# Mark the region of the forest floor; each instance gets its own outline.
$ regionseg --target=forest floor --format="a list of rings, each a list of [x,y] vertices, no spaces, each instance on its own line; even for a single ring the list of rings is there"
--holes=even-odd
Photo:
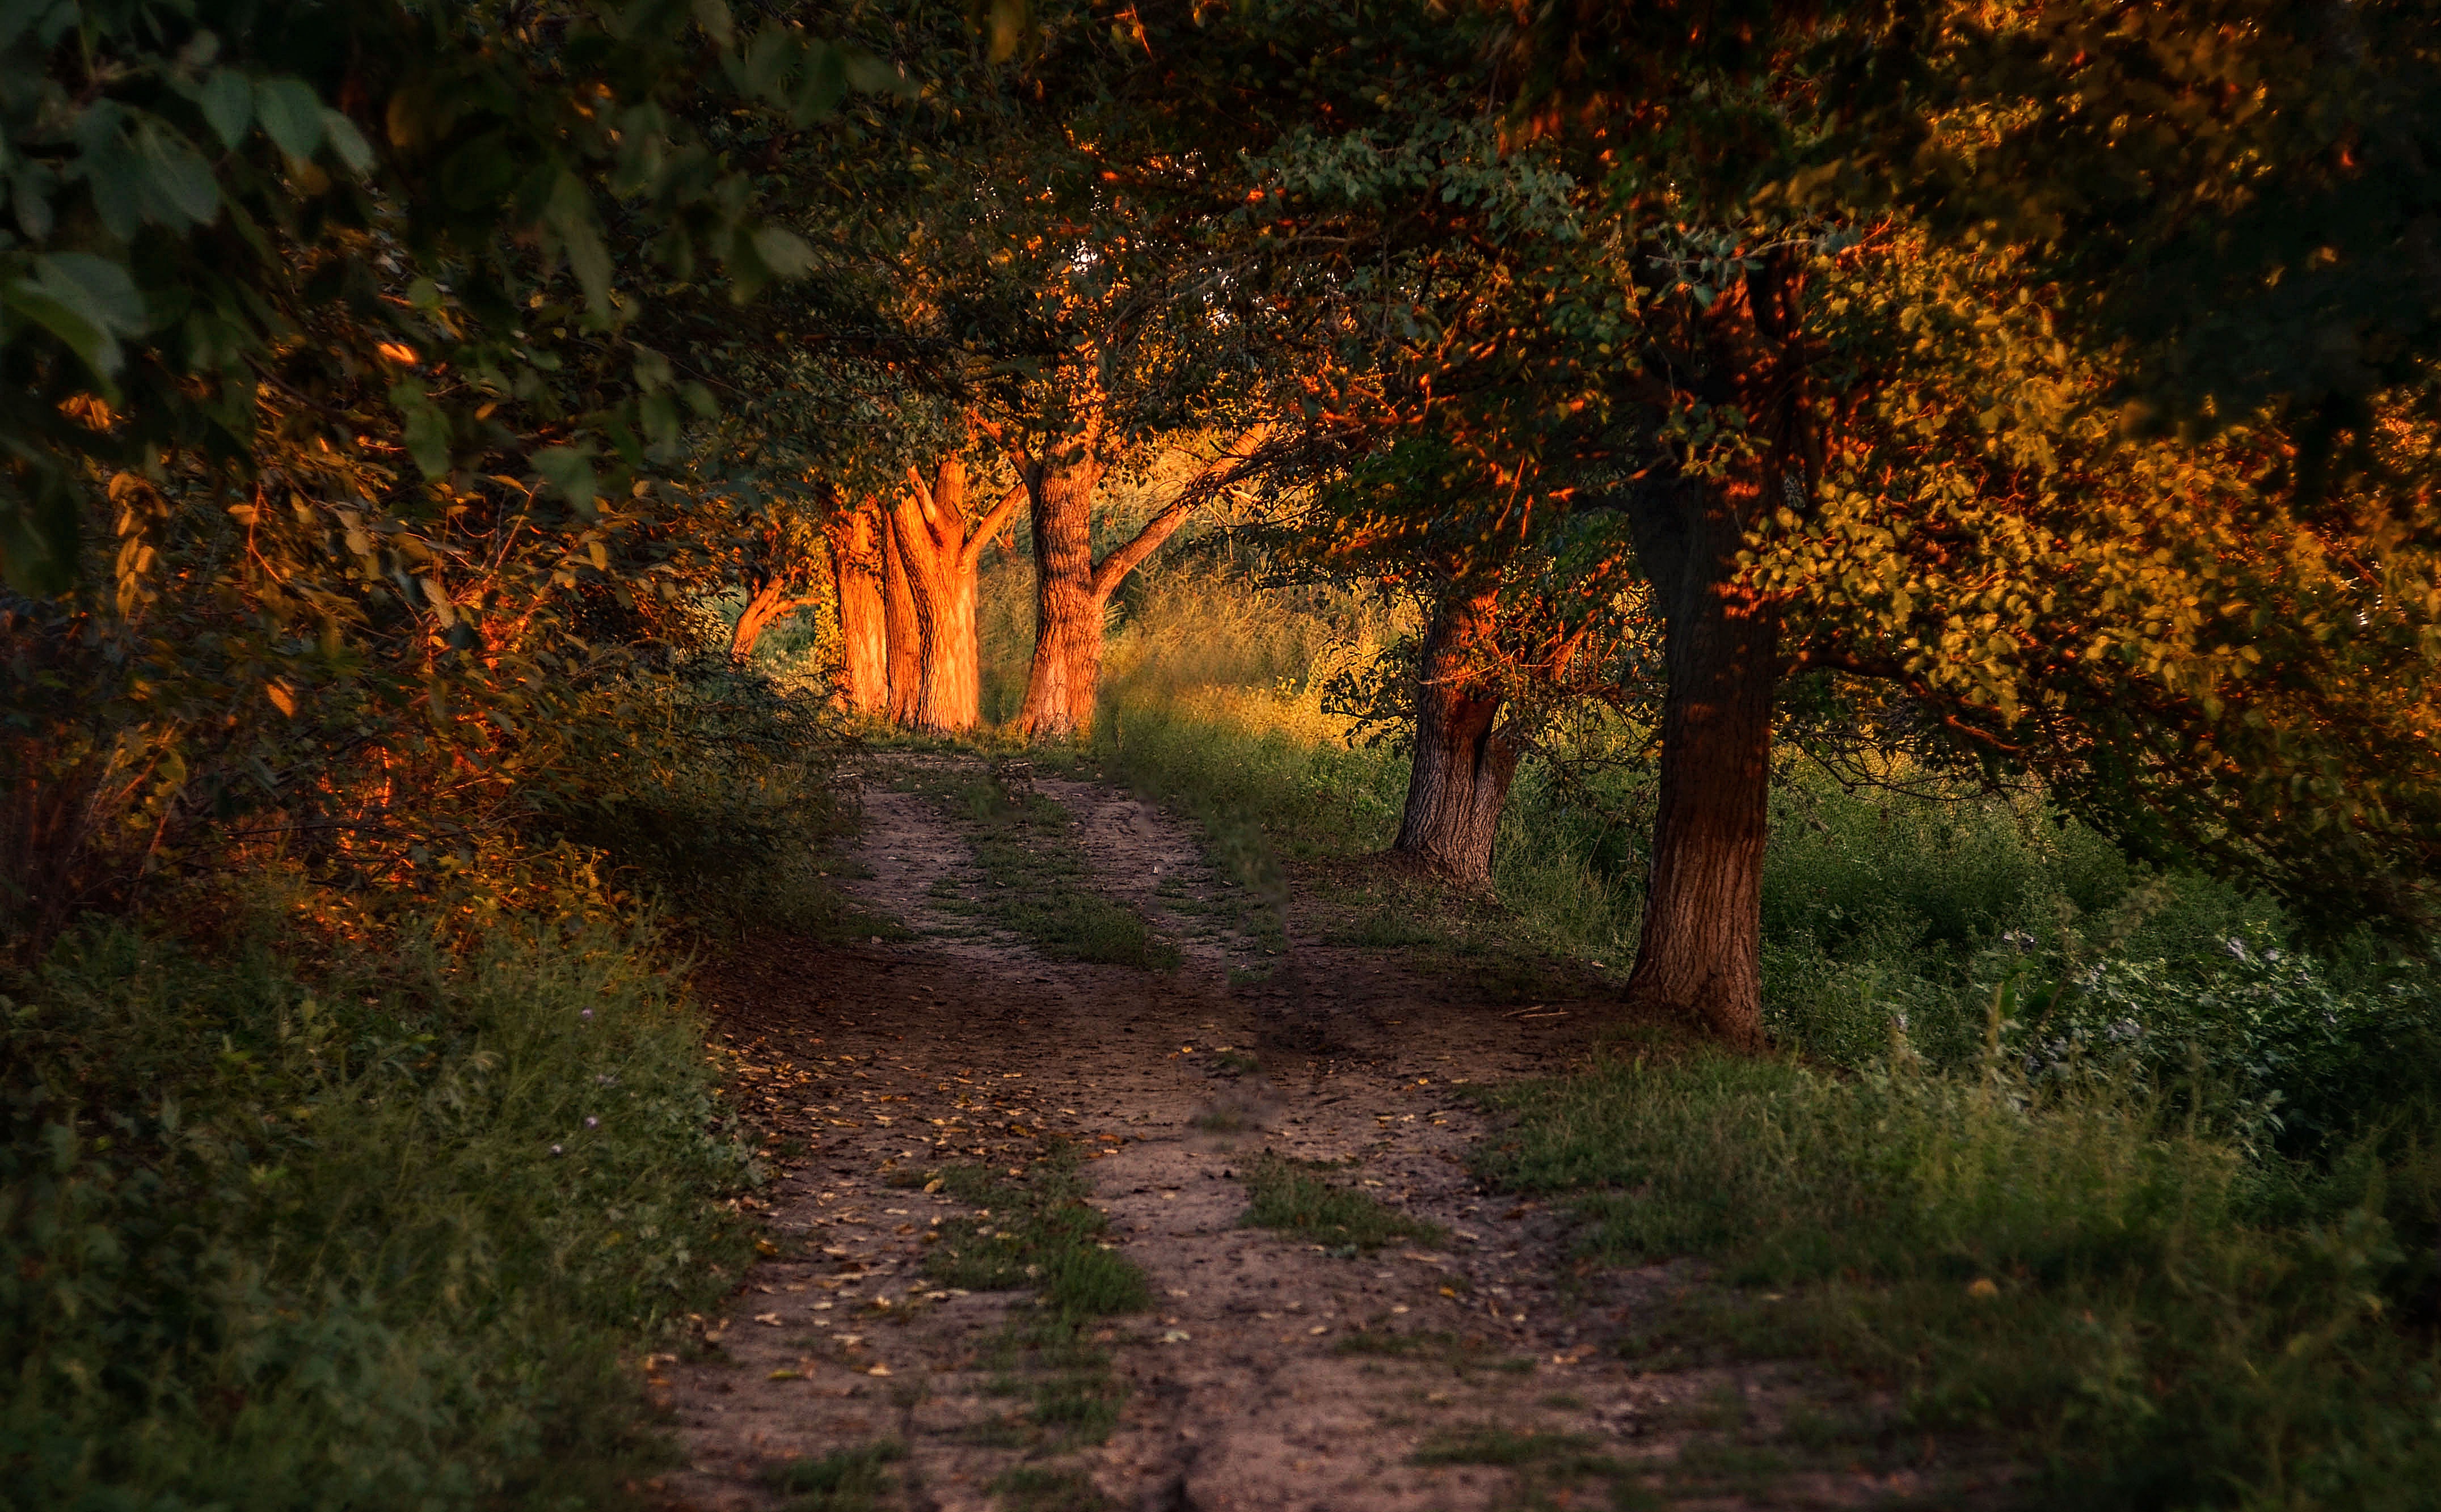
[[[762,1206],[771,1251],[682,1355],[647,1361],[687,1463],[653,1487],[671,1509],[1277,1509],[1961,1506],[1992,1501],[2011,1478],[1985,1451],[1893,1431],[1889,1403],[1820,1368],[1689,1341],[1683,1321],[1724,1288],[1687,1264],[1596,1269],[1569,1255],[1567,1214],[1484,1190],[1469,1173],[1468,1148],[1499,1132],[1481,1088],[1554,1072],[1596,1047],[1599,984],[1559,963],[1529,971],[1421,946],[1416,887],[1369,866],[1301,876],[1293,901],[1255,898],[1210,869],[1198,831],[1119,788],[950,755],[874,752],[860,770],[863,824],[847,889],[882,925],[854,948],[765,937],[707,963],[697,979],[738,1066],[735,1091],[779,1144]]]

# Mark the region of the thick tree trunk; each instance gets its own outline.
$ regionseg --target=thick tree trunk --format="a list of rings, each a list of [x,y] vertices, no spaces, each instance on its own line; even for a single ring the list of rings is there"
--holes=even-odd
[[[1778,672],[1778,614],[1735,591],[1741,512],[1733,484],[1654,489],[1629,511],[1637,547],[1664,618],[1666,675],[1657,813],[1638,953],[1625,995],[1633,1007],[1693,1019],[1738,1047],[1760,1048],[1764,1042],[1760,975],[1761,890],[1767,824],[1773,702]]]
[[[882,588],[877,570],[880,550],[878,513],[869,502],[842,516],[831,530],[829,538],[842,654],[842,691],[849,711],[860,717],[880,717],[887,709],[887,636]]]
[[[1401,822],[1391,851],[1411,857],[1464,885],[1489,889],[1494,837],[1520,753],[1496,732],[1502,695],[1483,675],[1483,657],[1494,649],[1497,593],[1459,591],[1443,601],[1427,634],[1417,705],[1414,758]]]
[[[887,643],[887,716],[895,725],[912,726],[920,691],[923,657],[922,635],[908,574],[905,552],[895,524],[885,515],[880,532],[882,542],[884,619]]]
[[[1102,601],[1095,595],[1090,536],[1092,500],[1104,467],[1089,450],[1078,462],[1043,473],[1032,492],[1032,531],[1037,579],[1036,643],[1024,698],[1016,723],[1019,733],[1028,741],[1058,741],[1081,737],[1090,731],[1097,692],[1102,629]]]
[[[927,733],[950,736],[971,732],[980,722],[980,677],[977,621],[978,586],[973,570],[943,572],[928,592],[919,592],[915,603],[925,649],[913,724]]]
[[[954,456],[944,460],[931,482],[911,467],[911,489],[895,505],[892,522],[920,640],[920,663],[910,722],[917,729],[936,735],[964,735],[980,724],[980,680],[977,618],[979,564],[983,547],[1026,496],[1022,486],[1011,490],[989,513],[970,523],[966,514],[967,478],[963,461]]]
[[[1129,540],[1095,565],[1091,554],[1091,505],[1105,465],[1093,449],[1099,428],[1089,429],[1080,459],[1057,470],[1032,472],[1022,456],[1020,467],[1032,480],[1032,513],[1038,589],[1036,650],[1017,729],[1029,741],[1076,738],[1090,731],[1096,706],[1106,606],[1118,585],[1182,526],[1196,507],[1252,470],[1252,453],[1270,433],[1270,425],[1257,425],[1241,434],[1227,452],[1208,464]]]

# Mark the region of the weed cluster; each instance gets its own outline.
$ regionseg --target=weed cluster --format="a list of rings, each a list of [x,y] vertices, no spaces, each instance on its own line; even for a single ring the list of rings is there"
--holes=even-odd
[[[873,1512],[894,1489],[894,1478],[885,1467],[906,1458],[906,1446],[895,1440],[884,1440],[845,1449],[813,1459],[792,1459],[769,1467],[765,1473],[766,1484],[787,1496],[786,1512]]]
[[[1085,1199],[1092,1187],[1074,1146],[1058,1142],[1021,1179],[1007,1179],[977,1166],[952,1166],[928,1176],[954,1197],[978,1209],[976,1215],[942,1225],[942,1238],[928,1258],[928,1273],[943,1285],[976,1290],[1033,1288],[1037,1306],[1014,1317],[993,1346],[1001,1373],[1000,1390],[1029,1397],[1028,1425],[1004,1433],[1012,1444],[1049,1457],[1105,1439],[1115,1425],[1126,1395],[1105,1343],[1090,1332],[1098,1321],[1149,1307],[1150,1288],[1142,1271],[1105,1239],[1107,1217]],[[1031,1463],[1010,1472],[1027,1486],[1058,1485],[1058,1468]]]
[[[1329,1169],[1265,1152],[1245,1162],[1241,1178],[1248,1191],[1249,1206],[1239,1221],[1241,1226],[1278,1229],[1347,1254],[1370,1253],[1391,1243],[1407,1242],[1437,1247],[1447,1236],[1438,1225],[1395,1211],[1365,1193],[1343,1187],[1325,1179],[1319,1172]]]

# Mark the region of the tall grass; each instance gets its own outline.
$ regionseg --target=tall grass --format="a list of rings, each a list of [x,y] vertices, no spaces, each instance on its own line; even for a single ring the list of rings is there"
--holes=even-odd
[[[542,919],[503,921],[463,954],[443,947],[440,919],[411,917],[380,941],[316,927],[309,894],[255,898],[203,946],[124,924],[89,924],[0,1001],[0,1056],[10,1090],[0,1168],[0,1503],[15,1508],[229,1506],[270,1508],[604,1504],[650,1455],[623,1352],[725,1287],[749,1242],[715,1199],[753,1179],[746,1149],[721,1130],[698,1021],[678,1005],[631,927]]]
[[[719,662],[638,660],[529,733],[515,804],[478,816],[400,814],[428,826],[418,841],[353,854],[311,847],[159,888],[146,915],[87,918],[0,986],[0,1508],[602,1507],[633,1501],[622,1486],[660,1461],[632,1358],[727,1288],[750,1256],[751,1238],[724,1202],[757,1175],[718,1100],[703,1021],[684,1003],[671,926],[695,940],[761,924],[821,928],[840,909],[813,871],[833,825],[824,782],[839,739],[808,706]]]
[[[1652,1053],[1505,1095],[1516,1125],[1481,1161],[1485,1176],[1514,1188],[1574,1195],[1585,1251],[1615,1261],[1705,1255],[1750,1291],[1743,1316],[1709,1320],[1762,1348],[1823,1353],[1896,1388],[1909,1422],[2021,1433],[2047,1467],[2050,1500],[2074,1507],[2431,1507],[2441,1484],[2441,1345],[2433,1331],[2441,1297],[2441,1154],[2430,1111],[2362,1139],[2324,1170],[2264,1161],[2231,1129],[2135,1082],[2034,1082],[1996,1051],[1975,1075],[1926,1073],[1907,1055],[1860,1076],[1828,1077],[1782,1061]]]

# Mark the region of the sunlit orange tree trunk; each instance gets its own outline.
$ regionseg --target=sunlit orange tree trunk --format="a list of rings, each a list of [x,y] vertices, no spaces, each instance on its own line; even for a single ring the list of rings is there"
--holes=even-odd
[[[922,635],[908,572],[906,549],[893,513],[884,513],[879,523],[887,697],[885,713],[892,724],[912,727],[922,678]]]
[[[837,611],[841,640],[842,696],[850,712],[872,719],[885,714],[888,701],[888,640],[880,573],[882,535],[878,506],[869,498],[834,520],[828,534]]]
[[[953,454],[941,461],[930,481],[911,465],[908,491],[897,499],[890,522],[904,570],[919,650],[913,700],[906,721],[927,733],[949,735],[970,732],[980,723],[980,676],[977,617],[979,562],[984,549],[1028,495],[1022,482],[1014,486],[984,515],[970,519],[966,512],[968,481],[964,460]]]
[[[1094,502],[1109,464],[1102,451],[1106,429],[1098,410],[1061,449],[1043,456],[1018,442],[1009,447],[1029,501],[1037,583],[1037,640],[1024,698],[1014,727],[1028,741],[1076,739],[1090,731],[1097,700],[1105,618],[1110,598],[1126,577],[1167,541],[1201,504],[1255,470],[1257,450],[1272,432],[1268,424],[1249,428],[1219,458],[1206,465],[1125,543],[1094,562],[1091,538]]]
[[[749,596],[732,629],[730,654],[739,663],[750,661],[760,639],[772,625],[819,601],[813,591],[822,571],[822,551],[811,530],[800,531],[776,527],[764,531],[756,560],[745,582]]]

